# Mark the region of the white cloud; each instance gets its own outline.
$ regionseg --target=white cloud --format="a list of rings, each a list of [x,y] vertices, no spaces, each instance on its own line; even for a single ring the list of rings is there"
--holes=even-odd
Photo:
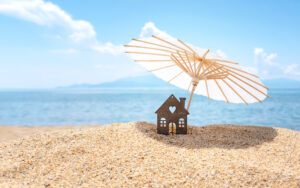
[[[297,75],[300,76],[300,69],[298,67],[300,66],[297,64],[292,64],[288,66],[284,69],[284,73],[287,74]]]
[[[82,20],[74,20],[71,16],[56,5],[50,2],[45,2],[42,0],[2,0],[0,3],[0,12],[26,20],[41,25],[54,26],[58,26],[65,27],[71,30],[71,34],[68,36],[74,41],[79,42],[86,39],[90,39],[95,37],[96,33],[93,27],[89,22]]]
[[[272,66],[276,65],[280,65],[276,63],[274,63],[274,59],[278,56],[276,55],[278,54],[272,53],[271,54],[266,56],[265,58],[265,62],[269,64],[270,65],[274,65]]]
[[[16,17],[35,23],[39,25],[50,26],[57,26],[61,27],[65,29],[69,32],[68,37],[70,39],[74,42],[79,43],[84,41],[88,41],[91,46],[97,46],[97,49],[105,49],[103,50],[96,50],[103,53],[111,53],[115,54],[120,52],[120,45],[111,45],[111,43],[102,44],[96,40],[96,32],[92,24],[87,21],[83,20],[79,20],[73,19],[71,15],[67,13],[58,6],[50,2],[46,2],[42,0],[0,0],[0,13]]]
[[[264,50],[263,48],[255,48],[254,51],[255,59],[255,63],[257,63],[261,61],[264,61],[262,62],[266,63],[271,66],[279,66],[279,64],[274,62],[274,60],[277,56],[277,54],[275,53],[267,54]]]
[[[227,57],[226,53],[219,49],[217,51],[216,49],[216,54],[222,58],[223,59],[227,59]]]
[[[142,29],[140,34],[140,38],[151,37],[149,36],[156,35],[160,37],[172,40],[177,40],[171,36],[164,31],[161,30],[157,28],[153,22],[147,22]]]
[[[255,48],[254,51],[254,55],[256,56],[260,54],[264,53],[264,49],[262,48]]]
[[[105,45],[97,43],[93,44],[91,47],[92,49],[101,53],[109,53],[114,55],[118,55],[123,53],[125,51],[123,46],[121,45],[115,45],[109,42],[108,42],[104,44]]]
[[[299,79],[300,71],[298,64],[294,64],[286,65],[285,64],[276,62],[276,59],[278,55],[275,53],[269,53],[269,54],[262,48],[255,48],[254,51],[254,55],[256,68],[254,68],[259,76],[260,76],[264,79],[281,78]]]

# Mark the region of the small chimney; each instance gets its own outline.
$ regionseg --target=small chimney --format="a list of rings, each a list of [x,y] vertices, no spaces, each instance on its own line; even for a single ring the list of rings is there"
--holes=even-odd
[[[185,102],[186,98],[180,98],[180,104],[184,109],[185,107]]]

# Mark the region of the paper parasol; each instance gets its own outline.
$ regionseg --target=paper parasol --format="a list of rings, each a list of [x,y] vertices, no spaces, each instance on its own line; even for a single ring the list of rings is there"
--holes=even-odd
[[[259,77],[242,69],[236,62],[225,60],[221,58],[207,49],[200,48],[169,37],[157,36],[152,35],[152,37],[137,39],[133,39],[128,45],[124,45],[126,48],[128,54],[139,64],[158,77],[178,87],[191,92],[187,109],[189,110],[193,93],[203,95],[216,100],[222,100],[233,103],[249,103],[260,102],[268,97],[267,92],[268,88],[262,84]]]

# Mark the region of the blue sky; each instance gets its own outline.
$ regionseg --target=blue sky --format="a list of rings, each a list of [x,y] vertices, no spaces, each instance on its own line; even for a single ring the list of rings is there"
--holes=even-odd
[[[122,45],[128,43],[132,37],[138,38],[142,32],[155,32],[163,31],[179,39],[203,48],[208,48],[231,60],[238,62],[250,71],[259,75],[262,79],[285,78],[300,80],[300,1],[187,1],[129,1],[69,0],[57,0],[53,1],[39,0],[0,0],[0,88],[49,88],[81,83],[100,83],[130,76],[145,74],[144,70],[127,57],[123,52]]]

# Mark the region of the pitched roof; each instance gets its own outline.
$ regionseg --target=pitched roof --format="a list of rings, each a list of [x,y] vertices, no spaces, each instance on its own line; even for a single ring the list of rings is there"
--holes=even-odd
[[[170,103],[174,103],[174,106],[176,106],[176,111],[178,110],[182,110],[188,114],[190,113],[184,108],[186,107],[182,108],[178,105],[180,105],[180,103],[176,97],[172,94],[171,94],[165,102],[157,109],[155,113],[157,113],[166,105],[170,102]]]

